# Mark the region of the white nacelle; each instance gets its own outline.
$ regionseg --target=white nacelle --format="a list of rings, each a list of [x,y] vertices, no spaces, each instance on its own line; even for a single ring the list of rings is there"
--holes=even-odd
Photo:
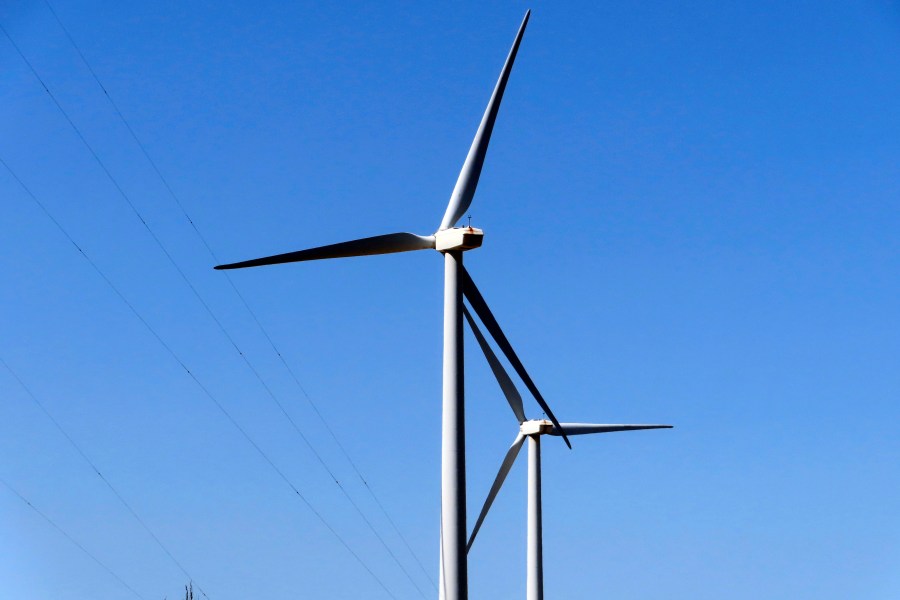
[[[445,252],[453,250],[463,250],[463,251],[480,247],[483,239],[483,231],[480,229],[471,227],[452,228],[439,231],[434,234],[435,240],[435,249],[441,252]]]
[[[520,432],[524,435],[539,435],[549,433],[553,430],[553,423],[547,420],[528,420],[520,424]]]

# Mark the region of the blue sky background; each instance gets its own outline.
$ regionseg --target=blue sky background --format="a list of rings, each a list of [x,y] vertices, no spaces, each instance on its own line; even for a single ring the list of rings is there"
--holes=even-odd
[[[896,2],[537,3],[510,80],[471,214],[486,235],[483,248],[466,256],[468,268],[560,420],[674,423],[676,430],[577,438],[572,452],[552,438],[544,443],[545,588],[548,598],[794,599],[897,598],[900,594],[900,439],[895,431],[900,414],[900,237],[900,8]],[[219,257],[230,261],[387,232],[431,233],[436,227],[526,5],[224,2],[76,3],[59,0],[55,9]],[[1,170],[0,353],[212,598],[388,598],[211,403],[5,172]],[[433,578],[437,578],[442,261],[423,252],[235,272],[232,277]],[[420,596],[337,489],[131,212],[4,36],[0,41],[0,154],[178,355],[399,599]],[[436,595],[339,452],[118,119],[41,2],[8,2],[0,10],[1,21],[218,317],[424,591]],[[5,371],[0,371],[0,475],[149,600],[177,597],[185,579]],[[0,490],[0,591],[4,597],[113,599],[129,593],[5,488]],[[470,556],[471,598],[524,596],[525,461],[505,485]],[[517,427],[470,336],[467,369],[469,515],[473,519]]]

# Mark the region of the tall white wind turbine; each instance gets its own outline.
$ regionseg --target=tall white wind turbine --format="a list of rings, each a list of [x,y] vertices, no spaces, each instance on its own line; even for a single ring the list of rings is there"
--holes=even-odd
[[[486,155],[492,131],[508,79],[530,15],[530,10],[525,15],[499,77],[461,170],[439,228],[434,234],[423,236],[410,233],[393,233],[214,267],[221,270],[314,260],[393,253],[429,249],[443,253],[445,274],[443,356],[441,551],[441,597],[445,600],[465,600],[467,596],[465,463],[463,342],[462,333],[462,298],[464,293],[487,327],[497,325],[463,266],[463,252],[482,246],[483,230],[471,227],[459,228],[455,226],[471,205]],[[568,444],[567,437],[497,326],[491,332],[519,375]]]
[[[526,419],[522,399],[513,382],[483,335],[469,312],[464,308],[464,315],[470,326],[519,424],[519,430],[502,463],[482,508],[468,541],[467,552],[470,548],[489,510],[513,465],[525,440],[528,440],[527,528],[526,600],[543,600],[542,518],[540,437],[546,434],[559,436],[670,428],[672,425],[639,425],[568,423],[561,423],[541,419],[535,420]],[[473,307],[481,315],[473,302]]]

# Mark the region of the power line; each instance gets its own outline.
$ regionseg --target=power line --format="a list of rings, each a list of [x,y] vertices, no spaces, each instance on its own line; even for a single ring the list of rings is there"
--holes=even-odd
[[[132,516],[144,529],[169,558],[190,581],[194,581],[193,577],[164,544],[119,492],[101,472],[92,460],[54,417],[26,384],[5,360],[1,355],[0,363],[12,376],[31,399],[47,417],[88,465]],[[210,598],[198,583],[197,589],[205,598]]]
[[[358,504],[352,499],[327,466],[325,462],[296,424],[289,416],[285,408],[236,342],[187,276],[185,272],[165,246],[97,153],[40,76],[37,71],[5,29],[2,30],[19,55],[29,68],[87,149],[167,259],[237,353],[284,415],[288,418],[292,426],[341,490],[343,494],[350,502],[366,524],[407,578],[424,599],[424,594],[394,553],[361,510]]]
[[[300,491],[286,475],[272,460],[203,383],[198,378],[175,351],[160,335],[94,261],[75,241],[69,233],[10,167],[1,156],[0,162],[27,194],[88,263],[157,341],[185,372],[203,393],[219,410],[244,438],[260,455],[316,517],[326,527],[390,597],[397,599],[381,580]],[[1,24],[0,29],[5,33]]]
[[[228,283],[302,394],[306,401],[350,465],[352,469],[375,502],[432,586],[437,590],[437,586],[433,579],[361,472],[356,464],[300,381],[295,372],[290,366],[266,329],[232,279],[231,274],[224,272]],[[187,211],[185,206],[172,187],[105,86],[73,37],[49,1],[44,0],[48,9],[120,120],[162,183],[166,190],[213,260],[218,264],[222,262]],[[308,440],[301,434],[305,443],[312,448]],[[320,462],[324,463],[317,453],[313,450]],[[351,500],[353,507],[359,510],[355,503]],[[279,403],[279,408],[284,412],[283,408]],[[330,469],[326,468],[331,476]]]
[[[135,596],[141,600],[147,600],[103,562],[88,550],[80,543],[45,514],[35,506],[31,502],[4,479],[0,478],[0,483],[46,521],[67,539],[108,573]]]

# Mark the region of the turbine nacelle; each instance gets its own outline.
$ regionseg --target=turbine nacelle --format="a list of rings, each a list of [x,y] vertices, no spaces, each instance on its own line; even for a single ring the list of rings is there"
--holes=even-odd
[[[554,430],[554,427],[552,422],[548,420],[527,420],[520,424],[520,433],[523,435],[535,435],[552,434]]]
[[[450,228],[438,231],[434,234],[435,244],[434,249],[440,252],[445,252],[458,250],[463,251],[474,249],[482,246],[483,236],[483,230],[469,226],[468,227]]]

